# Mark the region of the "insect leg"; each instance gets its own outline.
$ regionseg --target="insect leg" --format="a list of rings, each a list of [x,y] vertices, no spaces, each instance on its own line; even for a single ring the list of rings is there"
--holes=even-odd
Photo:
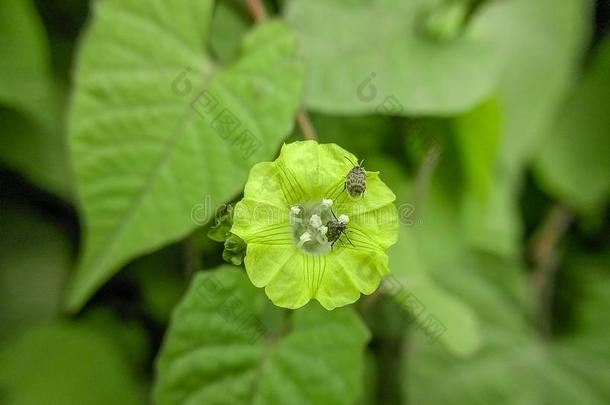
[[[348,233],[344,233],[344,234],[348,241],[352,246],[353,247],[355,247],[353,243],[351,241],[347,234]]]
[[[333,209],[331,207],[331,212],[335,220],[338,221],[338,218],[336,216],[336,214],[335,214]]]

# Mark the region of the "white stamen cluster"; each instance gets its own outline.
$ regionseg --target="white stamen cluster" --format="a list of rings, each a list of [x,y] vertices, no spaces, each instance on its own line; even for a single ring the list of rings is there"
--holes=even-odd
[[[313,214],[310,219],[310,225],[315,229],[317,229],[321,227],[322,225],[322,221],[319,215],[315,214]]]
[[[289,213],[290,222],[293,232],[293,238],[295,245],[305,252],[315,254],[326,254],[332,250],[332,244],[328,239],[329,228],[328,223],[334,223],[338,221],[346,225],[350,218],[344,214],[337,218],[332,208],[334,201],[331,199],[325,198],[314,202],[306,202],[291,207]]]

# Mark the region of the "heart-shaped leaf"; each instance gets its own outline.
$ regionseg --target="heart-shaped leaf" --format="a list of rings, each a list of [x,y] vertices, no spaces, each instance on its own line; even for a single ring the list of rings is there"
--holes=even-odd
[[[348,307],[327,311],[317,304],[311,304],[297,311],[288,311],[275,307],[267,301],[262,291],[253,286],[243,271],[231,266],[224,266],[216,270],[203,272],[195,277],[189,290],[175,310],[157,364],[157,377],[155,387],[155,401],[160,405],[179,404],[184,405],[230,403],[235,405],[246,404],[284,405],[301,404],[353,404],[361,394],[361,386],[364,373],[364,347],[368,338],[368,332],[357,316]],[[279,319],[274,329],[261,319]],[[283,319],[288,314],[292,320]]]
[[[68,296],[67,307],[76,311],[101,284],[131,258],[181,238],[196,226],[210,220],[215,206],[237,193],[245,182],[250,166],[257,161],[270,159],[292,127],[302,85],[302,71],[295,59],[294,39],[288,29],[282,22],[272,21],[261,25],[245,37],[238,61],[225,68],[217,66],[204,51],[213,2],[209,0],[152,1],[136,0],[110,0],[96,3],[93,21],[84,38],[79,55],[69,133],[85,225],[85,248]]]
[[[502,60],[501,55],[485,35],[480,35],[477,18],[465,27],[461,35],[445,41],[435,39],[426,33],[425,25],[434,16],[439,16],[443,26],[446,19],[452,20],[452,12],[457,3],[458,13],[467,12],[468,2],[445,2],[425,0],[386,0],[380,1],[358,0],[294,0],[288,3],[287,18],[295,29],[303,57],[307,65],[305,100],[307,107],[321,112],[347,114],[369,113],[373,112],[398,115],[448,113],[466,110],[484,99],[494,88]]]

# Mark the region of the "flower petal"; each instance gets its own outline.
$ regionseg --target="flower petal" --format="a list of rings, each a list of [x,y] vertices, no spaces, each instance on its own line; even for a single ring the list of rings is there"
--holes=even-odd
[[[305,256],[295,247],[291,248],[285,247],[271,247],[267,245],[255,244],[249,244],[246,256],[246,267],[248,275],[255,286],[260,287],[265,286],[265,293],[274,304],[281,307],[293,309],[299,308],[306,304],[312,297],[311,284],[307,279],[308,275],[313,281],[315,274],[309,274],[306,270]]]
[[[389,187],[380,179],[378,172],[367,172],[367,184],[365,193],[360,197],[354,198],[350,197],[348,193],[344,192],[339,195],[335,203],[337,211],[342,213],[345,212],[351,217],[365,214],[369,212],[374,211],[391,204],[395,201],[396,197]]]
[[[262,162],[253,166],[250,172],[249,177],[244,190],[244,197],[254,200],[263,201],[267,204],[279,207],[286,207],[288,203],[284,196],[281,179],[275,166],[274,162]]]
[[[248,276],[254,285],[259,288],[265,287],[270,281],[274,279],[284,266],[288,263],[290,263],[293,256],[299,253],[297,249],[291,246],[270,246],[266,244],[258,243],[249,243],[247,246],[247,251],[245,259],[245,263]]]
[[[333,270],[327,273],[315,297],[323,307],[329,310],[355,302],[359,298],[361,293],[367,295],[372,293],[377,289],[384,274],[388,273],[388,256],[382,252],[365,252],[352,248],[336,249],[330,257],[327,267]]]
[[[397,211],[394,205],[395,195],[381,180],[377,172],[367,172],[367,189],[361,198],[352,198],[344,189],[345,180],[357,157],[335,144],[319,144],[314,141],[303,141],[284,145],[277,160],[272,163],[261,163],[254,166],[244,192],[244,199],[235,206],[233,227],[231,231],[247,243],[245,266],[252,283],[258,287],[265,287],[265,292],[275,305],[293,309],[301,307],[313,298],[328,310],[355,302],[362,294],[371,294],[379,285],[382,276],[388,272],[388,258],[384,251],[397,241],[398,225]],[[298,246],[291,219],[312,203],[322,203],[323,199],[331,199],[335,214],[347,225],[347,237],[353,242],[353,247],[341,238],[344,243],[323,256],[304,253]],[[314,220],[312,231],[325,227],[318,216],[308,214],[308,221]]]
[[[351,216],[348,236],[357,248],[373,245],[377,246],[380,250],[384,251],[397,242],[399,226],[397,212],[395,205],[391,203],[376,209],[360,214]]]
[[[292,230],[290,223],[289,216],[290,210],[286,207],[279,207],[249,198],[245,198],[237,203],[234,209],[233,225],[230,231],[242,239],[247,243],[266,243],[270,245],[293,245]]]
[[[283,146],[279,157],[276,161],[276,166],[285,184],[291,186],[292,195],[286,198],[293,198],[293,204],[305,197],[310,200],[326,198],[326,193],[342,190],[345,176],[353,166],[348,160],[356,161],[356,156],[335,144],[319,144],[312,140],[289,143]]]

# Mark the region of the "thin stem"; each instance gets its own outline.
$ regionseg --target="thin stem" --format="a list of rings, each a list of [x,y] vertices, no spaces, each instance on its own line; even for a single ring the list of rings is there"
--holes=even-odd
[[[556,203],[551,209],[543,222],[532,238],[530,246],[534,263],[534,268],[532,276],[532,281],[537,295],[538,307],[538,314],[540,330],[544,338],[549,336],[551,332],[551,326],[552,296],[556,272],[558,265],[558,255],[557,248],[560,241],[572,221],[573,217],[570,211],[565,207]]]
[[[317,136],[316,132],[306,111],[302,110],[298,112],[296,118],[297,122],[301,130],[304,139],[309,140],[317,140]],[[257,23],[260,22],[266,18],[266,13],[263,5],[261,0],[247,0],[247,4],[249,12]]]
[[[266,13],[263,5],[261,1],[262,0],[247,0],[247,5],[250,13],[256,22],[260,22],[266,18]]]
[[[303,138],[309,140],[316,140],[317,136],[316,132],[307,113],[302,109],[297,115],[297,123],[298,123],[303,135]]]
[[[428,149],[417,171],[415,182],[415,206],[417,210],[421,212],[420,206],[422,207],[427,194],[428,187],[434,172],[438,163],[438,157],[440,153],[440,146],[437,144],[432,144]]]
[[[183,254],[184,272],[187,279],[189,278],[198,271],[202,268],[202,255],[201,246],[198,240],[201,236],[199,230],[196,230],[187,237],[183,243]]]

